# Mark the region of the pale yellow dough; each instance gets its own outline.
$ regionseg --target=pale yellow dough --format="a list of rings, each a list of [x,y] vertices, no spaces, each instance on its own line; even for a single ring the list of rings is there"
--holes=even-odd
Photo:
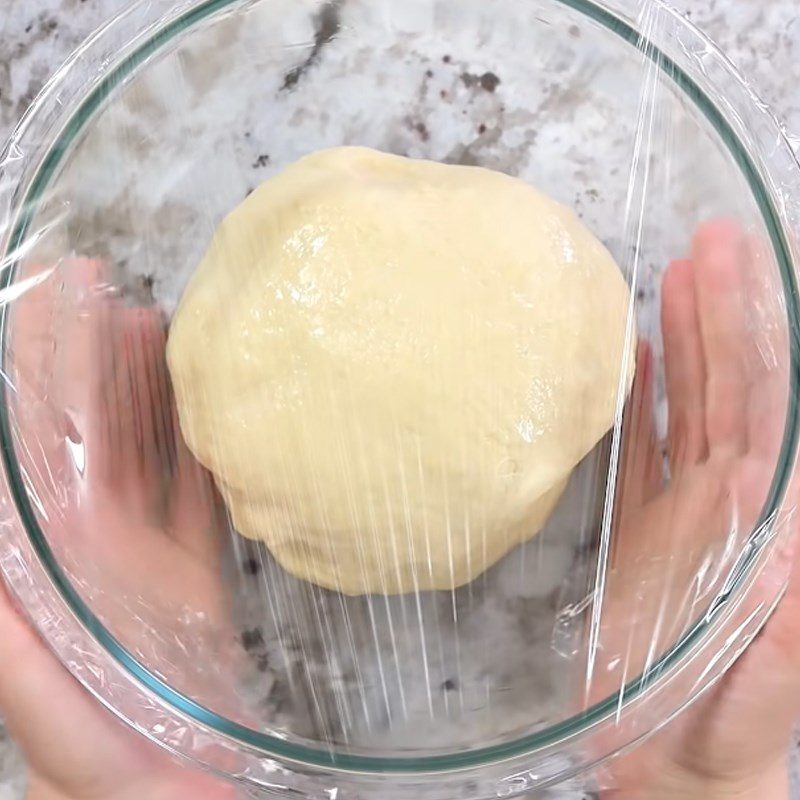
[[[620,391],[626,391],[632,376],[630,349],[624,347],[629,290],[613,258],[571,212],[520,180],[483,169],[412,160],[359,148],[339,148],[314,153],[265,183],[223,222],[183,298],[170,330],[168,357],[183,433],[192,452],[213,473],[239,533],[264,542],[287,571],[317,584],[351,594],[450,589],[469,582],[544,525],[575,466],[611,428]]]

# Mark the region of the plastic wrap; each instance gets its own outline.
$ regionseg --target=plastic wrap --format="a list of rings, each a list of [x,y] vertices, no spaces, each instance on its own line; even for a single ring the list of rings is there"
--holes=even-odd
[[[58,658],[97,699],[127,724],[173,753],[236,782],[244,795],[322,798],[492,798],[615,786],[615,757],[661,727],[717,681],[762,627],[781,595],[791,558],[796,492],[798,321],[795,241],[800,172],[778,125],[731,65],[697,30],[659,2],[564,0],[412,0],[211,0],[182,3],[139,2],[85,43],[48,84],[0,154],[2,341],[0,570],[11,592]],[[494,169],[526,180],[573,209],[616,258],[632,292],[625,322],[627,350],[639,349],[633,393],[621,381],[611,430],[580,465],[546,527],[465,586],[446,591],[348,597],[285,573],[266,547],[242,538],[182,438],[164,356],[170,319],[220,220],[261,184],[310,152],[335,145],[361,145],[405,156]]]

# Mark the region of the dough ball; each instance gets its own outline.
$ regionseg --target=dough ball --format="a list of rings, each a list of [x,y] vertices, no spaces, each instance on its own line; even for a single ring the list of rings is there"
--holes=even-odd
[[[629,291],[614,260],[571,211],[519,180],[484,169],[412,160],[359,148],[338,148],[314,153],[265,183],[222,223],[173,320],[167,351],[182,429],[191,452],[212,472],[240,534],[264,542],[287,571],[316,584],[350,594],[451,589],[472,580],[544,525],[574,468],[612,426],[621,378],[629,386],[632,360],[623,354]]]

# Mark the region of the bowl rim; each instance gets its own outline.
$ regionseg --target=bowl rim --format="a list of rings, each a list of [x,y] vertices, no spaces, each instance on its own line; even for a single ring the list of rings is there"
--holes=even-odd
[[[448,772],[530,755],[587,732],[639,699],[646,691],[667,682],[721,625],[734,600],[745,590],[772,537],[765,535],[780,506],[789,482],[800,435],[798,404],[800,384],[800,311],[793,256],[779,208],[756,163],[722,111],[687,71],[603,0],[551,0],[589,18],[634,47],[686,95],[712,125],[746,180],[761,213],[782,277],[790,331],[790,389],[786,429],[777,468],[767,500],[752,533],[721,592],[678,642],[621,690],[581,712],[544,729],[501,744],[439,755],[400,757],[369,756],[312,747],[258,731],[226,719],[168,685],[137,660],[100,621],[73,586],[58,563],[39,524],[16,460],[6,382],[0,388],[0,453],[13,501],[34,552],[45,568],[53,587],[81,625],[131,677],[180,713],[222,735],[277,758],[328,769],[376,773]],[[122,83],[169,42],[226,9],[240,6],[244,0],[200,0],[183,6],[156,29],[148,32],[118,64],[107,70],[84,97],[41,158],[24,193],[0,255],[3,271],[0,292],[12,285],[38,205],[70,145]],[[53,89],[69,67],[69,62],[39,96],[16,130],[4,152],[11,153],[27,134],[31,123],[53,99]],[[9,303],[0,310],[0,345],[5,362]],[[125,11],[86,43],[84,53],[130,11]],[[710,41],[687,20],[672,12],[686,30],[703,42]],[[724,60],[726,71],[746,85],[732,66]],[[789,142],[780,132],[781,146],[791,154]],[[764,106],[760,110],[774,120]],[[792,154],[793,168],[799,167]]]

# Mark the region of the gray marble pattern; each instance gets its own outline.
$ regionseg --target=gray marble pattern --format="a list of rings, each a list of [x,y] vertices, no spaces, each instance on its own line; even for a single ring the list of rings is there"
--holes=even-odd
[[[800,153],[800,15],[793,0],[773,0],[766,4],[761,0],[675,0],[674,4],[717,42],[752,84],[756,91],[774,110],[787,129],[796,151]],[[127,5],[127,0],[4,0],[0,13],[0,137],[5,137],[52,72],[84,37],[102,22]],[[22,764],[13,745],[4,735],[0,725],[0,800],[19,800],[23,790]],[[254,160],[252,182],[261,181],[263,165]],[[568,796],[577,799],[584,796],[579,792]]]

